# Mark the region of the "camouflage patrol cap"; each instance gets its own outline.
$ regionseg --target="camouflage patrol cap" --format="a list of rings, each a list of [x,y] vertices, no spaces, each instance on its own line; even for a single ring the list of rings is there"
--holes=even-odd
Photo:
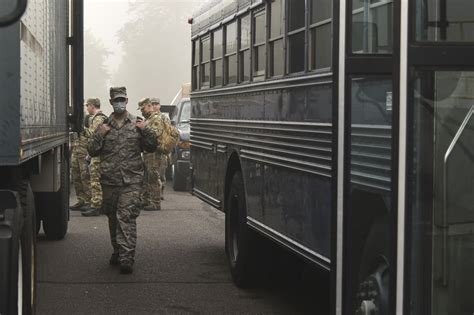
[[[154,97],[150,99],[151,103],[156,103],[160,104],[160,99],[156,97]]]
[[[96,106],[94,107],[100,108],[100,99],[98,98],[89,98],[86,100],[86,104],[90,104]]]
[[[127,98],[127,96],[126,87],[111,87],[110,90],[110,99],[113,100],[120,97]]]
[[[147,98],[142,98],[138,103],[138,108],[136,109],[140,109],[145,105],[149,103],[151,103],[150,98],[146,97]]]

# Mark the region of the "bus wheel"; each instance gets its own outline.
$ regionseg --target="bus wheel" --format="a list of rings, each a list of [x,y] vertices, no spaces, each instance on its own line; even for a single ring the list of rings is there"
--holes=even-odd
[[[227,197],[227,208],[225,222],[225,241],[226,253],[229,263],[232,277],[235,284],[239,287],[243,288],[251,286],[255,278],[253,270],[255,266],[255,256],[256,254],[253,241],[256,236],[248,227],[246,223],[246,219],[247,213],[245,195],[242,176],[241,172],[236,172],[233,177],[229,193]]]
[[[389,267],[388,254],[389,226],[386,219],[379,219],[373,224],[368,236],[364,248],[359,271],[359,282],[357,294],[358,308],[355,314],[388,314],[388,302],[389,294],[388,290],[389,284]]]
[[[59,240],[63,239],[68,229],[69,213],[69,174],[67,161],[64,156],[61,164],[60,183],[60,188],[58,192],[52,193],[41,193],[37,194],[40,199],[42,217],[43,229],[48,239],[55,240]]]

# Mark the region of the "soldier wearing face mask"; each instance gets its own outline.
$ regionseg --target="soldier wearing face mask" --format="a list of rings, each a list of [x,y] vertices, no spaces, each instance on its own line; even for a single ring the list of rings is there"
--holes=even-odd
[[[132,273],[134,260],[136,244],[136,219],[139,215],[141,204],[141,196],[144,174],[144,164],[141,156],[141,152],[155,152],[157,145],[157,137],[154,131],[148,126],[146,122],[130,114],[126,109],[128,101],[126,87],[111,87],[110,92],[110,102],[113,108],[113,112],[104,124],[100,125],[88,143],[88,152],[92,157],[100,156],[100,181],[103,193],[102,210],[108,217],[110,235],[113,248],[113,252],[109,262],[112,265],[120,265],[120,273]]]

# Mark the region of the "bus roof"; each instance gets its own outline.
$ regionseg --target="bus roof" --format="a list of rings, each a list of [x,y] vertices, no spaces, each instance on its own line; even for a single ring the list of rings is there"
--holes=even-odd
[[[262,0],[211,0],[198,9],[193,15],[193,19],[191,31],[193,38],[197,36],[203,35],[212,29],[216,28],[230,20],[235,16],[247,12],[249,8],[265,2]]]

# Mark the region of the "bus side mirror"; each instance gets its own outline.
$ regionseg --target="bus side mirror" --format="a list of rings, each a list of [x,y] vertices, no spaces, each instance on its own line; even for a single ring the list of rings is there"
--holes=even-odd
[[[9,25],[14,23],[20,19],[26,10],[27,6],[27,0],[16,0],[14,9],[11,11],[4,12],[5,10],[9,10],[10,5],[5,4],[4,0],[0,2],[0,27],[8,26]]]

